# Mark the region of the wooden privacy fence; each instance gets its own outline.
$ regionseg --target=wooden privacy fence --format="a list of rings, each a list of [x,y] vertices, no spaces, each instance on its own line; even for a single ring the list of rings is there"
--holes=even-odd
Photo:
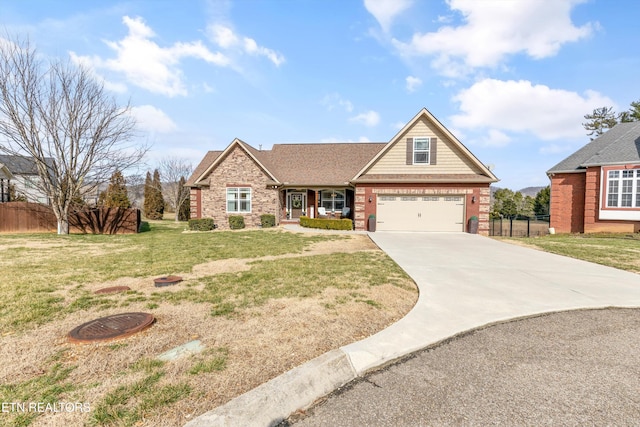
[[[121,234],[138,233],[141,217],[139,209],[110,208],[102,207],[100,208],[89,208],[72,212],[69,219],[71,233],[94,234]],[[13,233],[57,232],[57,220],[50,206],[35,203],[23,202],[11,202],[7,203],[0,203],[0,232]]]

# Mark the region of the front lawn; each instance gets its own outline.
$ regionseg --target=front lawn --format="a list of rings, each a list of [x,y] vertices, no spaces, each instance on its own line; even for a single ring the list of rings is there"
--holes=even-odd
[[[498,238],[501,240],[528,245],[550,252],[600,264],[640,274],[640,234],[560,234],[541,237],[523,238]]]
[[[242,231],[184,232],[185,225],[163,220],[151,223],[151,231],[134,235],[99,236],[87,235],[0,235],[0,268],[2,272],[0,311],[0,402],[44,405],[64,402],[78,404],[75,411],[20,411],[20,405],[0,415],[1,425],[179,425],[322,353],[373,334],[404,316],[414,305],[418,295],[412,280],[364,235],[325,235],[289,232],[279,229]],[[154,314],[157,322],[147,330],[120,340],[88,344],[71,344],[65,336],[75,326],[105,315],[140,311]],[[195,339],[205,347],[203,352],[165,362],[157,356]],[[152,279],[167,275],[183,276],[183,283],[157,289]],[[100,288],[125,285],[132,290],[114,294],[94,294]]]

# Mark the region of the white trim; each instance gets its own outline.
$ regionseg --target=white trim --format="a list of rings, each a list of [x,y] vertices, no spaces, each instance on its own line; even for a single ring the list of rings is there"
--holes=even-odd
[[[397,133],[384,148],[379,151],[377,155],[366,164],[350,181],[355,181],[368,170],[382,157],[399,141],[400,141],[405,133],[414,126],[414,125],[420,118],[424,117],[435,126],[451,141],[461,150],[463,154],[487,176],[491,179],[491,182],[498,182],[499,180],[477,157],[444,126],[425,108],[424,108]]]

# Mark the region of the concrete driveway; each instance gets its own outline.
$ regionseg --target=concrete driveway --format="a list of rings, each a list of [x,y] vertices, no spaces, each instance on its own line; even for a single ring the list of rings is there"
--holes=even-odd
[[[640,275],[494,240],[477,235],[458,233],[371,233],[370,237],[416,281],[420,291],[419,301],[411,312],[399,322],[368,339],[342,347],[349,355],[355,370],[360,374],[383,363],[470,329],[508,319],[542,313],[580,308],[617,307],[640,307]]]
[[[190,422],[188,426],[270,426],[282,421],[295,411],[309,406],[317,399],[384,364],[474,328],[510,319],[543,313],[581,308],[618,307],[640,307],[640,275],[496,241],[482,236],[459,233],[385,233],[370,233],[374,242],[402,267],[417,283],[420,293],[416,306],[399,322],[368,338],[332,351],[286,373],[214,410],[207,413]],[[325,425],[320,419],[317,425]]]

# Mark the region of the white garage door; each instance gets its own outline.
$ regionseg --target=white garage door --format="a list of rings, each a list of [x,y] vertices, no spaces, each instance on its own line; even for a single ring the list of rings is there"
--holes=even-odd
[[[377,213],[376,218],[377,230],[384,231],[433,231],[460,232],[464,231],[463,223],[464,217],[464,198],[460,196],[420,196],[398,195],[389,196],[381,195],[377,199]]]

